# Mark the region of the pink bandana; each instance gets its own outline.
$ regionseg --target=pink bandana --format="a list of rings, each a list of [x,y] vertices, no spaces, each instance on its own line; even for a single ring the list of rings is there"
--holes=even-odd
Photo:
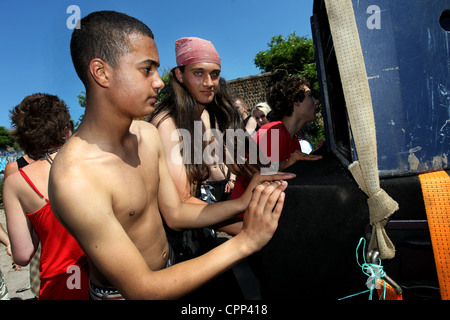
[[[176,60],[177,66],[183,66],[196,63],[205,62],[215,63],[219,65],[221,63],[219,54],[217,52],[213,44],[209,41],[200,38],[192,37],[184,37],[176,41],[175,46]]]

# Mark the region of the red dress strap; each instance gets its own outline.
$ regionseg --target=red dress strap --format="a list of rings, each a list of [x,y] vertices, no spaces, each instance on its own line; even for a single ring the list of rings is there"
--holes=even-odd
[[[40,198],[45,199],[48,204],[49,200],[44,197],[36,187],[34,184],[22,169],[23,168],[19,168],[19,172],[20,172],[22,176],[32,189],[38,194]]]

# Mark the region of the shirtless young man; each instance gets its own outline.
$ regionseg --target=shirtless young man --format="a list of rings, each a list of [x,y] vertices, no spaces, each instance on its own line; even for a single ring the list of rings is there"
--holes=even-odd
[[[195,289],[247,256],[261,249],[273,236],[283,207],[286,182],[262,182],[261,176],[253,179],[251,188],[239,200],[207,205],[182,203],[168,171],[164,150],[157,129],[147,122],[132,120],[152,113],[158,92],[164,85],[157,71],[159,64],[158,52],[150,29],[138,20],[116,12],[106,11],[93,13],[81,20],[81,28],[74,31],[71,43],[71,52],[75,67],[86,88],[87,102],[84,118],[78,129],[61,150],[53,163],[49,184],[49,197],[55,214],[77,240],[89,259],[91,271],[91,286],[115,291],[126,299],[172,299],[180,297]],[[234,215],[247,208],[243,230],[238,235],[200,257],[168,267],[170,250],[162,224],[162,217],[172,229],[190,228],[211,225]],[[287,174],[269,178],[287,179],[293,176]],[[93,294],[93,298],[102,296]]]

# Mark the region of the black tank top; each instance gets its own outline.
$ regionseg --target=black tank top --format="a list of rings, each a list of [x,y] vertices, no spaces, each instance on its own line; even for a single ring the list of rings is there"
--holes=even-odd
[[[29,164],[25,159],[23,156],[19,158],[16,161],[18,165],[18,168],[22,168]]]

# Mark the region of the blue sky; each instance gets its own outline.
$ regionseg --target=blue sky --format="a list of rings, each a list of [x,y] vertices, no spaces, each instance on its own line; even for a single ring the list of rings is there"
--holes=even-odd
[[[161,71],[175,67],[174,41],[185,36],[196,36],[212,41],[221,56],[222,64],[222,76],[228,80],[260,73],[259,69],[255,67],[253,60],[257,52],[267,49],[267,44],[273,36],[281,34],[286,36],[295,30],[297,35],[311,37],[309,18],[312,14],[313,0],[197,0],[193,1],[179,0],[87,0],[0,0],[0,88],[1,92],[0,109],[0,125],[10,129],[9,110],[19,103],[27,95],[37,92],[56,94],[67,103],[73,119],[78,120],[85,110],[79,106],[77,95],[85,90],[74,70],[70,55],[69,47],[72,30],[67,27],[67,21],[73,13],[67,13],[67,8],[71,5],[76,5],[80,8],[81,18],[93,11],[104,10],[115,10],[134,16],[148,25],[153,30],[161,62]]]

